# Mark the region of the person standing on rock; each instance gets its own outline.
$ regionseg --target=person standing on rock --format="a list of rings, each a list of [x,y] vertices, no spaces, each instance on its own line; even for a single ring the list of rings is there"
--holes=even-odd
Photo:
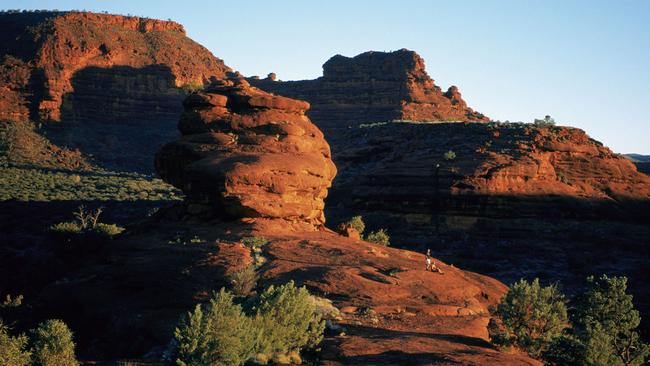
[[[432,263],[431,259],[429,255],[429,251],[428,249],[427,254],[425,254],[426,267],[426,271],[429,271],[431,269],[431,265]]]

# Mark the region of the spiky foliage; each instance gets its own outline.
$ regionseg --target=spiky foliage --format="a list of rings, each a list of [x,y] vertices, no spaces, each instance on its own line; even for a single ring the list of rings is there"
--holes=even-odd
[[[650,353],[650,346],[641,341],[639,334],[636,330],[640,323],[639,313],[634,307],[632,295],[627,294],[627,277],[609,277],[604,275],[599,278],[588,277],[586,291],[579,298],[576,308],[574,323],[575,334],[583,346],[584,365],[597,366],[642,365]]]
[[[31,352],[27,348],[28,339],[25,335],[11,336],[9,333],[9,328],[0,321],[0,365],[7,366],[25,366],[30,364],[31,360]]]
[[[363,234],[363,233],[365,229],[365,224],[363,220],[362,216],[354,216],[344,223],[344,225],[347,225],[355,229],[359,234]]]
[[[504,326],[496,332],[492,331],[491,336],[492,342],[502,347],[515,346],[525,350],[533,357],[539,357],[555,339],[559,337],[568,325],[568,317],[564,297],[555,284],[543,288],[537,279],[530,283],[522,279],[511,286],[508,292],[502,299],[496,310],[496,314]]]
[[[253,354],[254,341],[257,337],[251,325],[251,321],[243,314],[240,306],[233,303],[233,296],[222,288],[220,292],[214,293],[208,304],[203,305],[197,304],[193,312],[189,312],[180,322],[174,333],[178,346],[176,358],[176,364],[180,366],[200,366],[243,365]]]
[[[235,295],[240,296],[247,296],[250,294],[257,284],[257,274],[255,270],[255,267],[251,265],[243,269],[238,271],[231,275],[230,279],[232,286],[232,290]]]
[[[78,366],[79,364],[75,356],[75,346],[72,332],[64,322],[57,319],[49,320],[42,323],[33,331],[34,337],[34,358],[37,364],[43,366]]]
[[[303,348],[315,348],[322,340],[325,324],[310,297],[309,293],[305,287],[296,287],[293,281],[277,287],[270,285],[259,297],[255,308],[254,324],[260,330],[256,348],[258,355],[258,359],[279,360],[293,354],[299,353]]]
[[[390,238],[386,230],[384,229],[379,229],[368,234],[365,240],[369,242],[385,246],[389,246],[390,244]]]

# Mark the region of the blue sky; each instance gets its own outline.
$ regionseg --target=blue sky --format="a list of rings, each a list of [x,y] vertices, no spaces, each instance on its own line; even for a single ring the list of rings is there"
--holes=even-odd
[[[0,7],[27,9],[81,9],[171,19],[184,24],[189,36],[205,46],[230,66],[246,75],[265,75],[273,70],[282,81],[320,77],[323,63],[336,53],[351,56],[369,50],[387,51],[405,48],[417,51],[426,61],[428,74],[444,89],[453,84],[458,86],[469,105],[494,119],[531,121],[550,113],[560,124],[579,127],[617,152],[650,153],[650,1],[640,0],[597,1],[525,1],[409,1],[355,0],[301,1],[209,1],[121,0],[99,1],[1,0]]]

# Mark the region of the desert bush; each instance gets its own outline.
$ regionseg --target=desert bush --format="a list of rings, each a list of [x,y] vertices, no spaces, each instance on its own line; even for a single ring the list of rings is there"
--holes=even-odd
[[[200,91],[204,89],[204,86],[202,82],[199,82],[193,81],[182,85],[181,87],[185,92],[190,93],[194,93]]]
[[[248,296],[257,285],[257,274],[254,266],[249,266],[234,273],[230,278],[233,293],[238,296]]]
[[[536,278],[531,284],[522,279],[510,286],[508,293],[503,297],[496,310],[497,320],[500,326],[496,326],[493,321],[489,329],[492,342],[498,346],[503,347],[515,346],[524,350],[534,357],[539,357],[550,345],[556,338],[560,337],[563,331],[568,325],[568,317],[564,297],[558,289],[557,285],[542,287]]]
[[[20,307],[23,303],[23,299],[24,299],[23,295],[12,296],[8,293],[5,298],[0,304],[0,309],[5,308],[15,308]]]
[[[240,306],[233,303],[233,296],[223,289],[218,293],[214,293],[208,304],[196,306],[193,312],[189,312],[180,322],[174,333],[175,340],[177,344],[176,357],[176,365],[181,366],[242,365],[253,356],[255,340],[257,336],[249,318],[244,315]]]
[[[104,236],[111,237],[117,235],[121,233],[125,230],[123,227],[118,226],[115,224],[97,223],[94,228],[94,231],[99,234]]]
[[[253,249],[261,248],[263,246],[269,243],[267,239],[263,237],[254,236],[252,237],[246,237],[241,239],[241,243],[250,248]]]
[[[73,341],[73,334],[64,322],[55,318],[54,320],[48,320],[42,323],[33,331],[34,335],[34,358],[37,364],[44,366],[78,366],[79,364],[75,356],[75,345]]]
[[[540,127],[555,126],[555,120],[549,115],[547,115],[543,118],[545,119],[534,119],[534,125]]]
[[[82,204],[74,214],[76,221],[62,222],[51,226],[50,230],[58,233],[67,234],[87,234],[91,233],[98,234],[105,237],[111,237],[119,234],[123,232],[125,229],[114,224],[108,224],[99,222],[99,217],[102,212],[102,208],[99,208],[93,211],[86,211],[85,207]]]
[[[448,161],[454,160],[456,158],[456,154],[454,151],[450,150],[443,154],[443,158]]]
[[[390,244],[390,238],[385,229],[379,229],[368,234],[365,240],[369,242],[385,246],[389,246]]]
[[[363,233],[365,229],[365,224],[363,220],[362,216],[354,216],[347,221],[343,223],[344,225],[349,226],[355,229],[359,234],[363,234]]]
[[[50,227],[50,230],[57,232],[64,233],[68,233],[72,234],[81,233],[82,229],[80,225],[76,222],[62,222],[55,224]]]
[[[593,366],[609,365],[613,366],[624,365],[643,365],[650,352],[650,346],[642,342],[636,329],[640,323],[639,313],[634,307],[632,295],[627,294],[627,277],[609,277],[604,275],[599,278],[588,277],[586,290],[578,299],[573,320],[575,337],[579,340],[583,348],[580,354],[583,358],[583,364]]]
[[[310,299],[310,295],[305,287],[297,287],[292,281],[282,286],[271,286],[261,293],[254,308],[256,312],[254,318],[254,325],[259,331],[260,336],[256,345],[257,360],[274,360],[278,363],[288,358],[294,358],[293,362],[302,349],[308,349],[315,348],[322,340],[325,323],[317,311],[315,303]]]
[[[7,366],[25,366],[31,364],[31,353],[27,348],[28,339],[25,335],[11,336],[9,333],[9,328],[0,321],[0,365]]]

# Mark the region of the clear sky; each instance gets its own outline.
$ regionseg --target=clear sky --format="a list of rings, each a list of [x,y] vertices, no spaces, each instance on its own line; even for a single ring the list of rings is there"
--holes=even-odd
[[[0,0],[0,8],[45,9],[105,11],[174,20],[184,24],[189,36],[205,46],[230,66],[246,75],[265,75],[273,70],[282,81],[320,77],[323,63],[334,54],[352,56],[368,50],[387,51],[405,48],[417,51],[426,61],[428,74],[444,89],[453,84],[458,86],[469,105],[494,119],[529,122],[550,113],[559,124],[579,127],[617,152],[650,153],[650,0],[610,0],[484,1],[335,0],[255,1],[251,0],[209,1],[123,0],[91,1],[59,0]]]

